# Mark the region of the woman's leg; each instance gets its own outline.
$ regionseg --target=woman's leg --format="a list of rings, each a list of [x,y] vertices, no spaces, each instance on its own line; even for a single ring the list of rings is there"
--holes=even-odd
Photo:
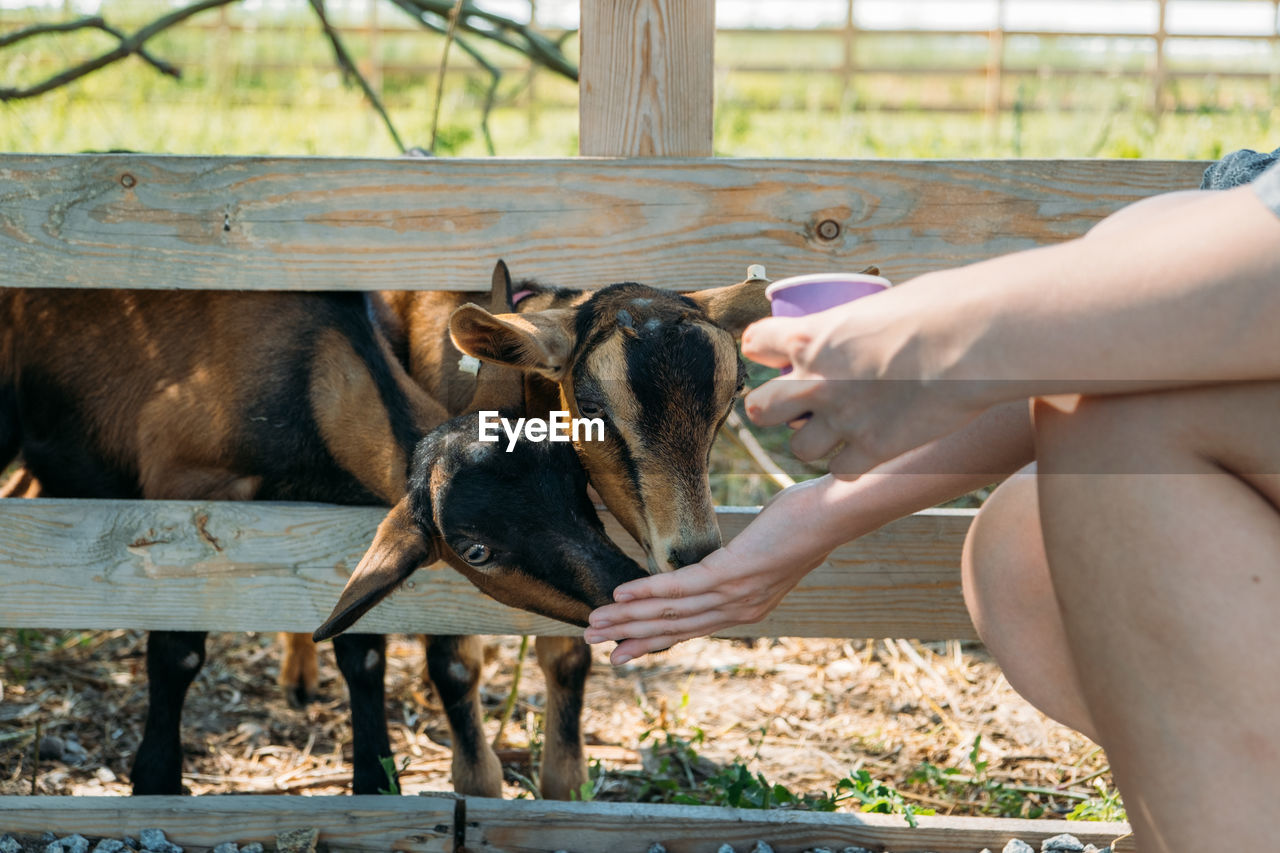
[[[984,503],[967,535],[962,558],[963,596],[980,638],[999,663],[1011,686],[1043,713],[1093,738],[1094,730],[1080,693],[1048,568],[1040,525],[1034,464],[1003,482]]]
[[[1266,819],[1280,785],[1280,656],[1273,641],[1280,596],[1280,383],[1251,383],[1128,396],[1037,401],[1035,408],[1040,516],[1051,576],[1078,682],[1099,743],[1107,750],[1141,851],[1264,850],[1275,843]],[[1199,779],[1212,777],[1213,798],[1207,803]]]
[[[981,639],[1000,663],[1011,685],[1043,713],[1095,739],[1094,727],[1083,701],[1049,573],[1040,523],[1034,464],[1000,485],[981,508],[966,540],[962,563],[965,601]],[[1087,236],[1135,227],[1150,228],[1163,214],[1204,194],[1192,189],[1153,196],[1124,207],[1096,224]]]

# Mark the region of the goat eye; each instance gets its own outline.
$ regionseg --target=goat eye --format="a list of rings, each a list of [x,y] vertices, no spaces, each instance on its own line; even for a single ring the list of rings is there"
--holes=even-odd
[[[463,560],[472,565],[478,566],[489,562],[492,558],[492,551],[488,546],[478,543],[473,543],[462,551],[461,556]]]
[[[577,402],[579,413],[585,417],[600,417],[603,413],[603,408],[598,402],[588,399],[579,399]]]

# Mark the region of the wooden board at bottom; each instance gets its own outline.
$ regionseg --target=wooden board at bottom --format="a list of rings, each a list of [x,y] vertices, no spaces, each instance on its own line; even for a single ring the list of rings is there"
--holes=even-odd
[[[162,796],[124,797],[0,796],[0,833],[40,834],[47,830],[61,837],[75,832],[88,837],[137,837],[143,828],[158,828],[188,853],[201,853],[224,841],[235,841],[243,845],[257,840],[270,848],[278,834],[299,828],[319,829],[320,841],[335,853],[385,853],[392,850],[408,853],[453,853],[456,800],[452,795],[433,797],[393,797],[387,796],[313,797],[253,795],[225,795],[196,797]]]
[[[979,853],[984,847],[999,852],[1011,838],[1020,838],[1038,851],[1042,840],[1066,832],[1101,849],[1129,832],[1126,824],[960,817],[918,817],[914,828],[897,815],[746,810],[712,807],[600,802],[584,803],[485,799],[441,794],[421,797],[228,795],[196,797],[0,797],[0,834],[53,832],[60,837],[76,832],[88,837],[138,836],[143,828],[157,827],[189,853],[201,853],[224,841],[273,843],[276,834],[299,828],[317,828],[321,847],[333,853],[370,853],[384,850],[416,853],[645,853],[658,842],[670,853],[715,853],[726,843],[741,851],[750,851],[758,840],[766,841],[776,853],[797,853],[817,847],[839,850],[851,845],[896,853]],[[1128,839],[1113,847],[1119,853],[1133,853]]]
[[[757,839],[766,841],[776,853],[797,853],[820,846],[837,851],[851,845],[902,853],[978,853],[986,847],[999,852],[1011,838],[1021,838],[1038,851],[1042,840],[1064,832],[1102,848],[1128,832],[1128,824],[954,817],[918,817],[914,829],[897,815],[745,810],[713,807],[593,802],[505,801],[468,798],[465,804],[465,850],[469,853],[535,853],[608,851],[612,853],[646,853],[654,843],[661,843],[668,853],[715,853],[726,843],[741,853],[752,850]],[[1132,850],[1121,845],[1116,852]]]

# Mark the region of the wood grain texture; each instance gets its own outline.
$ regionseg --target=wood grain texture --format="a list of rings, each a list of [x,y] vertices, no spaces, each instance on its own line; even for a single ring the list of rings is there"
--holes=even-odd
[[[912,829],[901,816],[870,814],[829,814],[793,811],[748,811],[715,807],[601,803],[560,803],[544,801],[504,801],[467,799],[466,849],[475,853],[545,853],[558,850],[601,851],[643,851],[660,841],[669,853],[714,853],[727,843],[739,850],[750,850],[757,839],[765,839],[775,850],[796,851],[822,847],[837,850],[850,845],[903,852],[973,853],[984,848],[1000,851],[1010,838],[1020,838],[1039,850],[1041,840],[1066,831],[1101,848],[1129,830],[1126,824],[1065,823],[1061,821],[941,817],[918,817],[918,826]]]
[[[1159,192],[1197,186],[1205,163],[1137,160],[980,161],[694,159],[690,160],[389,160],[171,157],[138,155],[0,156],[0,286],[267,289],[301,290],[416,289],[488,290],[494,260],[505,257],[517,277],[531,276],[564,286],[591,287],[629,279],[669,288],[696,289],[739,281],[749,263],[764,263],[772,277],[876,264],[895,282],[926,271],[1076,237],[1117,207]],[[820,239],[817,226],[828,219],[841,226],[836,239]]]
[[[985,847],[1000,851],[1009,838],[1019,837],[1038,849],[1042,840],[1065,831],[1101,848],[1128,830],[1125,824],[974,818],[920,817],[914,830],[900,816],[779,811],[760,812],[707,807],[609,803],[582,803],[464,798],[465,811],[451,795],[420,797],[293,797],[248,795],[217,797],[0,797],[0,832],[39,833],[50,829],[60,836],[76,831],[86,836],[136,835],[144,827],[161,827],[169,839],[195,853],[225,840],[272,842],[277,833],[303,827],[319,828],[321,848],[340,853],[407,851],[414,853],[453,853],[455,837],[462,837],[467,853],[550,853],[557,850],[641,853],[660,840],[670,853],[712,853],[726,842],[743,851],[762,838],[779,851],[858,845],[901,852],[972,853]],[[1122,843],[1116,851],[1133,851]]]
[[[386,510],[297,504],[160,501],[0,500],[0,627],[313,631],[329,613],[349,575],[366,548]],[[960,589],[959,556],[972,511],[935,510],[903,519],[834,552],[829,562],[809,574],[765,621],[728,632],[731,636],[894,637],[926,639],[974,639]],[[374,608],[357,627],[383,633],[575,634],[577,628],[503,606],[480,594],[454,570],[439,564],[418,571],[394,597]],[[726,540],[737,534],[756,513],[753,509],[722,508],[718,514]],[[642,552],[611,518],[605,517],[610,532],[634,559]]]
[[[169,839],[191,853],[198,853],[230,839],[243,845],[256,840],[272,850],[276,835],[297,828],[316,828],[329,850],[349,853],[384,853],[395,850],[410,853],[453,853],[455,800],[452,796],[400,798],[379,796],[313,797],[241,795],[194,797],[49,797],[0,796],[0,832],[41,833],[50,829],[60,836],[72,833],[118,838],[126,834],[137,838],[142,828],[161,828]]]
[[[714,0],[582,0],[580,27],[580,155],[592,156],[652,157],[657,156],[708,156],[712,154],[714,82]]]

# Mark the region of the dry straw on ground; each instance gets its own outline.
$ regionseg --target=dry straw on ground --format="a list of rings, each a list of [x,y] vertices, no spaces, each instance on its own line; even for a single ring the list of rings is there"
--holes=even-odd
[[[601,769],[594,793],[599,799],[633,799],[660,768],[650,746],[671,736],[693,742],[703,771],[738,761],[798,794],[832,791],[837,781],[860,768],[901,790],[908,802],[946,814],[994,813],[992,790],[1020,809],[1045,807],[1045,818],[1068,811],[1106,775],[1105,756],[1088,740],[1045,718],[1018,697],[980,648],[900,641],[781,639],[749,642],[702,640],[614,669],[598,648],[584,716],[589,756]],[[126,794],[129,762],[140,735],[145,703],[142,632],[28,632],[0,631],[3,689],[0,699],[0,794],[32,793],[53,794]],[[274,683],[278,660],[273,638],[268,635],[212,634],[208,663],[189,693],[185,716],[186,784],[194,794],[232,792],[340,794],[349,783],[350,733],[344,689],[327,645],[322,652],[322,698],[303,711],[289,709]],[[406,765],[400,781],[404,793],[449,789],[448,735],[437,700],[421,681],[422,647],[413,637],[390,640],[387,702],[394,750]],[[501,753],[512,769],[507,796],[529,796],[523,780],[535,777],[544,681],[530,658]],[[518,638],[492,638],[483,694],[492,738],[519,647]],[[950,786],[912,776],[924,764],[955,769]],[[976,775],[971,753],[979,735],[982,786],[954,782]],[[46,757],[33,764],[38,726]]]

